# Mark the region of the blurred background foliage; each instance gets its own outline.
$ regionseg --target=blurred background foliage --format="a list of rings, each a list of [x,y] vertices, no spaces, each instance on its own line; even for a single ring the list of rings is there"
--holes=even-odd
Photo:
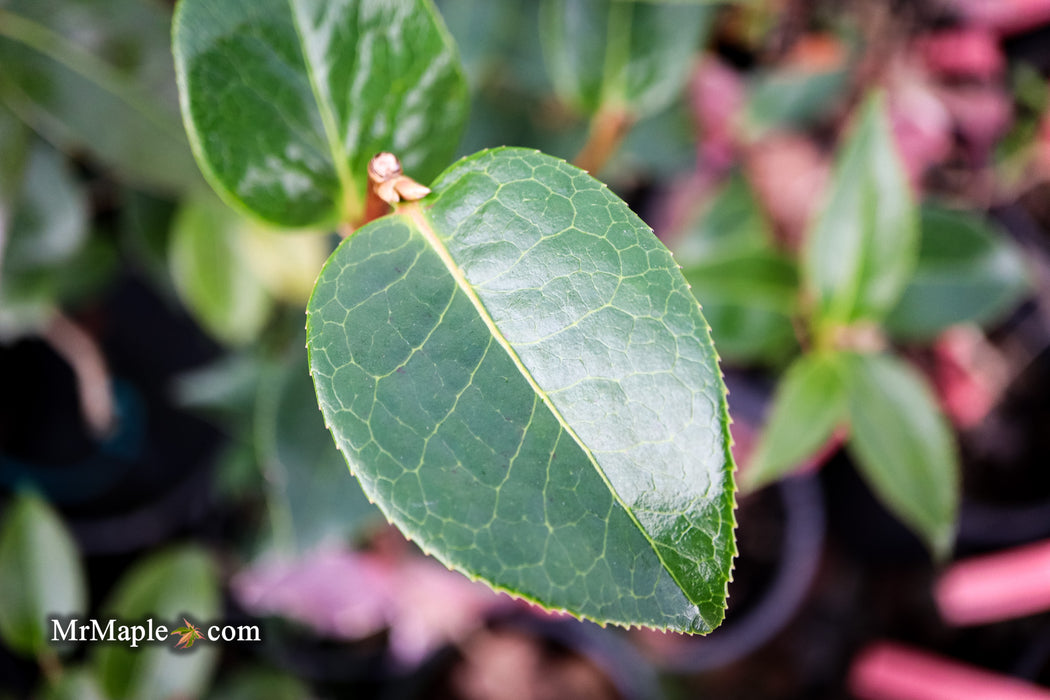
[[[609,630],[548,615],[445,571],[388,529],[363,495],[323,426],[306,368],[303,307],[317,273],[339,238],[326,230],[282,235],[230,211],[209,192],[193,162],[180,120],[170,50],[171,3],[147,0],[0,0],[0,680],[0,694],[15,697],[336,697],[352,692],[400,697],[842,697],[860,650],[889,637],[1031,682],[1050,683],[1050,627],[1045,613],[966,629],[944,623],[932,594],[939,570],[922,547],[962,558],[1050,538],[1050,475],[1046,472],[1050,337],[1050,115],[1050,3],[965,0],[633,4],[616,0],[438,0],[471,82],[471,113],[459,154],[502,144],[534,147],[584,165],[624,196],[674,252],[704,309],[727,372],[741,474],[740,556],[726,626],[703,640]],[[47,644],[45,618],[54,614],[262,624],[261,645],[200,645],[191,650]],[[857,279],[897,279],[891,303],[842,323],[821,305],[821,280],[844,265],[836,247],[897,203],[912,218],[860,261]],[[879,174],[877,161],[892,150],[901,176]],[[851,371],[854,355],[879,359]],[[807,473],[758,489],[801,467]]]

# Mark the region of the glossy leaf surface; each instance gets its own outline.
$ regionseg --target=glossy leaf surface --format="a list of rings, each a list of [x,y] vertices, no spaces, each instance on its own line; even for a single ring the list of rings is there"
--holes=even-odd
[[[134,566],[119,583],[103,610],[103,614],[138,625],[151,617],[156,625],[165,625],[169,631],[181,625],[184,616],[197,625],[214,622],[219,614],[220,596],[216,570],[208,555],[197,548],[186,547],[155,554]],[[123,644],[102,644],[94,647],[92,660],[100,683],[108,698],[148,698],[201,697],[217,661],[219,648],[212,643],[200,644],[190,653],[175,651],[176,637],[171,637],[171,643],[151,643],[132,648]]]
[[[560,97],[582,113],[591,114],[603,108],[624,109],[638,117],[651,115],[667,107],[684,85],[713,14],[713,8],[700,6],[622,2],[614,0],[543,0],[540,6],[541,34],[548,71]]]
[[[842,148],[831,183],[829,195],[808,237],[804,254],[804,274],[813,294],[818,319],[827,323],[844,324],[863,319],[878,321],[886,315],[897,301],[913,270],[919,244],[917,215],[907,179],[900,163],[886,117],[883,98],[876,93],[867,100],[851,133]]]
[[[434,194],[360,230],[337,249],[322,273],[309,306],[308,333],[311,367],[323,413],[343,453],[368,494],[400,529],[446,564],[495,587],[592,620],[706,633],[721,621],[733,552],[733,493],[725,392],[705,321],[673,259],[644,223],[598,181],[557,159],[524,149],[495,149],[461,160],[433,183]]]
[[[796,360],[781,379],[762,436],[745,473],[745,480],[751,489],[782,477],[811,457],[830,439],[836,428],[844,424],[847,414],[846,389],[834,356],[807,354]]]
[[[1000,232],[975,215],[926,206],[921,215],[921,245],[916,270],[901,298],[886,320],[886,329],[899,338],[930,339],[952,324],[968,322],[981,323],[991,321],[1009,310],[1029,288],[1030,284],[1025,262],[1016,247]]]
[[[467,93],[455,49],[430,0],[182,0],[175,18],[174,49],[185,123],[199,164],[214,187],[231,203],[279,225],[297,227],[357,221],[363,213],[368,161],[379,151],[397,152],[407,172],[422,181],[433,176],[451,160],[466,115]]]
[[[45,501],[33,495],[22,495],[8,502],[0,534],[0,632],[6,647],[29,656],[63,648],[50,644],[51,632],[48,617],[83,616],[87,609],[86,584],[75,542],[58,516]]]
[[[951,551],[958,508],[960,483],[958,460],[952,433],[923,377],[910,367],[891,355],[841,355],[841,365],[848,393],[850,432],[848,447],[861,471],[874,491],[893,513],[920,535],[935,556],[942,559]]]

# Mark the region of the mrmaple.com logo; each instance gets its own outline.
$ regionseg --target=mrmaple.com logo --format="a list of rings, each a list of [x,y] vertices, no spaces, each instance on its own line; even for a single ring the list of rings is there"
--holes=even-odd
[[[233,643],[238,642],[261,642],[259,625],[221,625],[197,626],[184,617],[181,626],[174,628],[162,624],[157,626],[152,618],[140,624],[124,624],[112,618],[104,622],[96,619],[85,620],[73,619],[51,619],[51,642],[107,642],[127,644],[131,648],[137,648],[139,644],[169,642],[176,636],[175,648],[190,648],[198,641]]]

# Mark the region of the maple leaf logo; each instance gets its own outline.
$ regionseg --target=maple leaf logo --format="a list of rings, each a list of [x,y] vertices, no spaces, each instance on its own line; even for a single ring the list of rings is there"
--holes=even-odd
[[[176,644],[176,648],[190,648],[198,640],[203,639],[203,635],[197,627],[184,618],[185,626],[174,630],[169,634],[174,635],[181,635],[179,640]]]

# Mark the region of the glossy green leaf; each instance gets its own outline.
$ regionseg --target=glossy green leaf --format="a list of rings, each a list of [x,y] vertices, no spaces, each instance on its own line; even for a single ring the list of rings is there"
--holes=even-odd
[[[253,341],[267,319],[271,306],[271,301],[262,282],[251,269],[240,249],[241,230],[246,224],[245,220],[213,197],[207,195],[186,201],[174,222],[169,259],[173,280],[180,297],[207,331],[224,342],[238,344]]]
[[[301,351],[288,362],[270,372],[261,386],[256,408],[255,441],[265,472],[275,539],[278,546],[305,551],[327,539],[345,539],[358,533],[381,514],[369,503],[357,482],[346,477],[345,462],[325,428],[313,386],[308,374],[306,353]]]
[[[944,559],[952,548],[960,495],[960,478],[957,454],[952,433],[923,377],[900,360],[888,355],[850,355],[842,355],[841,365],[848,393],[850,432],[848,447],[862,473],[874,491],[892,512],[919,535],[937,558]]]
[[[137,564],[122,578],[107,604],[103,608],[103,614],[137,625],[150,618],[171,630],[183,624],[183,617],[198,625],[216,622],[220,611],[220,592],[215,567],[205,552],[192,546],[155,554]],[[199,643],[190,653],[175,650],[176,637],[171,637],[171,643],[145,643],[134,649],[122,644],[103,644],[94,646],[92,660],[98,679],[107,697],[117,700],[148,698],[200,697],[207,686],[218,659],[219,648],[214,643]]]
[[[183,131],[179,126],[174,79],[168,50],[170,18],[161,4],[147,0],[9,0],[0,11],[0,59],[5,67],[0,79],[0,98],[24,120],[62,150],[86,152],[131,182],[177,191],[194,186],[200,181]]]
[[[685,84],[714,13],[713,8],[700,6],[622,2],[611,0],[542,0],[540,7],[541,38],[549,74],[557,92],[563,100],[583,113],[592,114],[601,109],[625,110],[638,117],[651,115],[667,107]]]
[[[968,322],[981,323],[992,321],[1011,309],[1030,288],[1029,276],[1021,253],[1002,233],[976,215],[933,207],[923,207],[921,219],[921,245],[916,269],[901,298],[886,320],[886,328],[897,337],[911,339],[930,339],[952,324]]]
[[[826,202],[808,236],[804,253],[804,276],[813,296],[818,321],[828,324],[845,324],[860,320],[882,320],[898,300],[912,273],[919,245],[917,214],[906,175],[901,166],[885,112],[884,99],[877,93],[867,100],[851,133],[841,149]]]
[[[558,159],[525,149],[494,149],[460,161],[433,183],[434,194],[360,230],[337,249],[323,270],[309,306],[308,329],[311,368],[325,420],[366,492],[402,531],[449,566],[513,594],[596,621],[706,633],[721,621],[734,550],[733,488],[725,393],[707,326],[673,259],[647,226],[597,180]]]
[[[845,385],[833,355],[807,354],[797,359],[780,379],[769,415],[760,440],[744,475],[748,487],[754,489],[782,477],[811,457],[831,438],[835,430],[846,423],[848,405]]]
[[[175,18],[174,49],[185,123],[200,166],[213,186],[231,203],[279,225],[296,227],[358,221],[363,212],[369,160],[380,150],[398,154],[407,173],[424,182],[450,161],[466,116],[466,86],[453,44],[430,0],[404,0],[394,3],[377,0],[182,0]]]
[[[34,495],[21,495],[8,502],[0,533],[0,633],[6,646],[25,655],[67,650],[65,646],[55,646],[49,642],[52,632],[48,618],[84,616],[87,608],[87,591],[77,547],[70,534],[58,516],[45,501]]]

